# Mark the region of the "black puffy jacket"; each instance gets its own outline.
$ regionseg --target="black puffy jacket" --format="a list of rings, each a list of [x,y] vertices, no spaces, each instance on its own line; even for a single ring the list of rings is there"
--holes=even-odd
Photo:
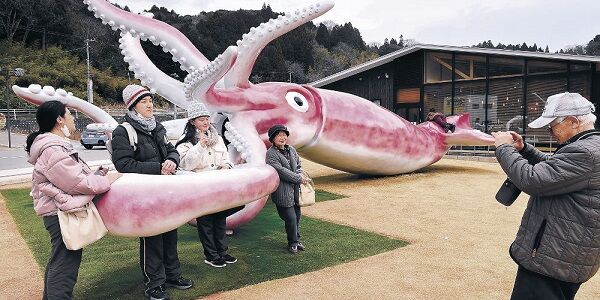
[[[176,149],[166,138],[166,130],[162,124],[158,123],[155,129],[151,132],[145,131],[139,123],[126,115],[125,119],[136,131],[138,138],[135,152],[131,146],[126,129],[122,126],[118,126],[113,132],[112,139],[112,160],[117,171],[122,173],[161,174],[162,164],[166,159],[172,160],[177,165],[179,165],[180,156]]]

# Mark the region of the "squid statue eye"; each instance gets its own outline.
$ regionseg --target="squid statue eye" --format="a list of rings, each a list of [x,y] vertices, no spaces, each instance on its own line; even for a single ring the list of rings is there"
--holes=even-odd
[[[296,110],[300,112],[306,112],[308,109],[308,102],[305,96],[297,92],[288,92],[285,97],[289,105]]]

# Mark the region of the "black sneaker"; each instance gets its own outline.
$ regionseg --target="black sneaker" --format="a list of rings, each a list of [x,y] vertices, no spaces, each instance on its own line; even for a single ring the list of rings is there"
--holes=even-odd
[[[219,257],[220,258],[218,258],[214,260],[210,260],[210,261],[205,259],[204,262],[209,265],[215,267],[219,268],[227,266],[226,265],[226,263],[224,259]]]
[[[170,299],[170,297],[162,285],[149,290],[146,290],[144,293],[146,297],[151,300],[163,300]]]
[[[290,251],[293,255],[294,254],[298,253],[298,246],[296,245],[291,245],[288,247],[289,253]]]
[[[168,287],[173,287],[180,290],[184,290],[192,287],[194,285],[193,284],[192,280],[185,278],[181,276],[175,279],[169,279],[165,281],[165,286]]]
[[[305,247],[300,241],[297,246],[298,250],[301,251],[305,251]]]
[[[232,264],[236,262],[237,262],[237,258],[234,257],[228,254],[226,254],[220,258],[222,259],[228,264]]]

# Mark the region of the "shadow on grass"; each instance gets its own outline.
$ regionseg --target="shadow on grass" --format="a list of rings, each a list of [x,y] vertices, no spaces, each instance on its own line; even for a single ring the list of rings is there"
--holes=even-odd
[[[372,186],[378,184],[385,185],[418,179],[430,175],[439,175],[452,174],[458,172],[467,172],[471,174],[482,175],[496,174],[496,172],[483,168],[475,166],[461,166],[434,164],[409,173],[394,175],[369,175],[346,173],[340,173],[322,176],[313,179],[316,187],[317,185],[334,183],[339,184],[347,184],[349,183],[359,185],[363,183],[366,183]]]
[[[186,291],[168,290],[174,299],[193,299],[222,291],[237,289],[244,286],[312,271],[389,251],[407,245],[407,242],[348,227],[303,216],[301,223],[302,239],[308,250],[293,256],[287,252],[284,224],[279,218],[273,203],[269,202],[257,217],[248,224],[236,230],[235,235],[229,237],[229,253],[238,258],[238,262],[223,268],[213,268],[203,263],[204,258],[195,227],[184,225],[178,231],[179,236],[178,251],[184,276],[194,281],[194,287]],[[85,248],[77,285],[75,289],[75,299],[143,299],[142,275],[139,265],[139,243],[137,238],[128,238],[108,236]],[[28,188],[1,191],[7,202],[7,207],[15,220],[21,234],[27,242],[43,272],[50,253],[49,237],[40,217],[35,216]],[[321,195],[316,196],[322,200],[344,196],[321,191]]]

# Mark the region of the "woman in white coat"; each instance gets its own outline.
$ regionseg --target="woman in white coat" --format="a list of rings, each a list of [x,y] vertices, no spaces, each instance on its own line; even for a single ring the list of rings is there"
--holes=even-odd
[[[192,102],[189,106],[187,111],[188,115],[188,122],[186,125],[183,138],[178,141],[176,145],[176,149],[180,154],[180,169],[187,171],[198,172],[221,169],[231,169],[233,165],[229,158],[226,146],[223,139],[218,133],[215,127],[211,125],[209,118],[211,114],[201,102]],[[220,212],[196,218],[198,234],[204,250],[205,258],[204,262],[214,267],[223,267],[227,264],[235,263],[237,259],[227,253],[226,222],[227,215],[233,214],[231,210]]]

